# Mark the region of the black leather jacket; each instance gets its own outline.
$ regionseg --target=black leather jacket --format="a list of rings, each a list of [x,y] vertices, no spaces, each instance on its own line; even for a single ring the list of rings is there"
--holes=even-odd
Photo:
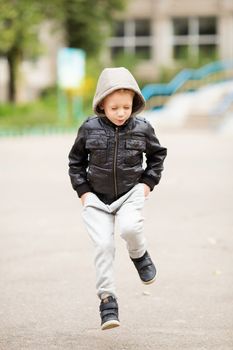
[[[153,190],[154,186],[159,183],[163,167],[163,163],[167,153],[166,148],[162,147],[155,135],[152,126],[146,119],[138,117],[130,117],[123,126],[118,127],[112,123],[105,117],[91,117],[84,122],[80,128],[74,144],[69,154],[69,173],[73,187],[78,193],[79,197],[86,192],[90,191],[95,193],[103,202],[109,204],[127,192],[138,183],[142,182],[146,184]],[[145,153],[146,159],[146,166],[144,170],[143,166],[143,153]]]

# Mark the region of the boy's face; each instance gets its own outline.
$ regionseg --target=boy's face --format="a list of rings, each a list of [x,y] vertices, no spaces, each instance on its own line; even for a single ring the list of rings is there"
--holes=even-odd
[[[119,126],[123,125],[130,116],[131,116],[133,103],[134,92],[129,90],[117,90],[106,97],[101,104],[101,106],[104,110],[106,117],[113,123],[118,126]]]

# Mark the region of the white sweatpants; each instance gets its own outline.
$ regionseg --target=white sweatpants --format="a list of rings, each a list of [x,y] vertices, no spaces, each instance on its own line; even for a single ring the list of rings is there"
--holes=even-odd
[[[83,209],[82,216],[88,232],[91,238],[94,243],[95,251],[96,283],[97,294],[101,299],[101,295],[109,294],[116,297],[115,287],[113,273],[113,265],[115,253],[114,234],[115,219],[116,218],[121,237],[126,241],[128,250],[130,257],[135,258],[141,257],[146,252],[146,243],[143,231],[143,220],[142,211],[145,199],[144,190],[144,185],[141,183],[133,187],[130,191],[120,198],[109,205],[107,205],[100,200],[94,193],[91,193],[86,197]]]

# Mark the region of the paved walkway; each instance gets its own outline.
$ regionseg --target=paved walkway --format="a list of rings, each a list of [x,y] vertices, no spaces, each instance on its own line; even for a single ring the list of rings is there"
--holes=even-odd
[[[123,241],[116,235],[117,252],[115,270],[119,297],[121,328],[102,332],[99,327],[98,302],[95,291],[92,245],[87,236],[80,217],[81,206],[71,187],[67,173],[67,155],[76,135],[12,138],[0,139],[0,337],[0,350],[72,350],[148,350],[185,350],[233,350],[233,202],[233,138],[204,131],[168,132],[159,133],[160,142],[168,147],[168,157],[165,165],[166,169],[161,184],[151,195],[145,209],[145,226],[151,254],[156,262],[158,270],[158,281],[150,286],[142,286],[128,256]]]

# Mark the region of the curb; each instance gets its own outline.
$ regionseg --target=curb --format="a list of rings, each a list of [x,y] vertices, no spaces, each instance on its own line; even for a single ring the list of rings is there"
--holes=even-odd
[[[57,134],[72,133],[77,131],[78,127],[61,127],[48,126],[44,127],[30,127],[19,129],[8,129],[0,128],[0,138],[7,137],[18,136],[45,135]]]

